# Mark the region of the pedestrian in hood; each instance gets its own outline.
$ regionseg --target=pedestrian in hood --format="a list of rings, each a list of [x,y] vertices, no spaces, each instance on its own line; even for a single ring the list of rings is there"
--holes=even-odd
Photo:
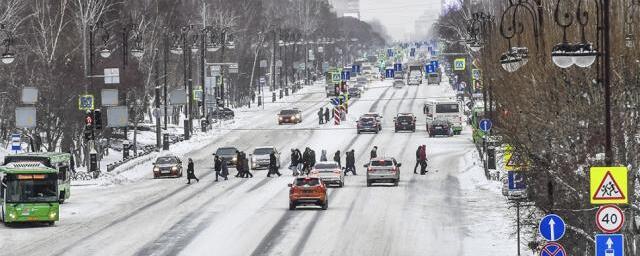
[[[235,177],[241,177],[242,179],[243,171],[243,162],[242,155],[240,151],[236,151],[236,165],[237,175],[236,173]]]
[[[300,161],[300,158],[299,160],[297,149],[291,149],[291,154],[290,159],[291,157],[291,163],[289,167],[293,174],[293,176],[297,176],[298,174],[298,169],[297,167]]]
[[[324,150],[321,150],[321,155],[320,160],[321,162],[326,161],[324,162],[328,161],[327,154],[326,150],[322,149]]]
[[[217,155],[215,155],[214,158],[214,166],[215,176],[216,174],[215,182],[217,182],[219,177],[220,175],[221,177],[221,172],[222,162],[227,162],[223,160]]]
[[[419,156],[420,158],[421,171],[421,175],[422,175],[426,174],[427,170],[426,171],[427,165],[426,149],[426,145],[422,145]]]
[[[376,146],[374,146],[370,153],[370,159],[373,159],[378,157],[377,155],[377,151],[378,147]]]
[[[325,108],[324,116],[326,124],[327,123],[329,123],[330,119],[330,112],[329,108]]]
[[[303,155],[302,160],[303,158],[303,167],[302,171],[305,172],[309,167],[311,160],[310,161],[311,156],[310,149],[307,147],[304,152]]]
[[[188,160],[187,175],[188,183],[186,184],[191,184],[191,179],[195,179],[198,183],[199,181],[199,179],[195,176],[194,165],[193,161],[190,157]]]
[[[322,107],[321,107],[318,113],[319,124],[323,124],[324,122],[324,117],[323,119],[324,112]]]
[[[422,165],[421,164],[420,157],[420,153],[422,149],[422,148],[421,144],[417,149],[415,155],[416,153],[416,163],[414,167],[414,174],[417,174],[417,170],[418,166]]]
[[[341,161],[341,155],[340,150],[339,150],[335,152],[333,160],[337,163],[338,163],[339,167],[342,168]]]
[[[227,161],[221,161],[221,176],[226,180],[228,180],[228,175],[229,173]]]
[[[281,175],[278,169],[277,163],[277,159],[275,153],[276,152],[271,152],[269,156],[269,170],[267,176],[268,177],[269,177],[273,174],[277,174],[278,176],[282,176]]]

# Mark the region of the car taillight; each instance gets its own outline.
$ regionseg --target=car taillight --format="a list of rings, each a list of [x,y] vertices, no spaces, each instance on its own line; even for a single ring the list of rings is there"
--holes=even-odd
[[[391,170],[391,172],[397,172],[396,166],[395,168],[394,166]]]
[[[340,174],[341,172],[341,170],[337,169],[333,171],[335,174]]]
[[[367,171],[369,172],[373,172],[373,169],[372,168],[368,168]]]

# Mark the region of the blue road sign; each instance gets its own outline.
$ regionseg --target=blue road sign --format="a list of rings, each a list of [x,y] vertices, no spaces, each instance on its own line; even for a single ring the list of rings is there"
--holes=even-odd
[[[440,68],[439,67],[439,62],[437,61],[431,61],[431,66],[432,64],[435,68],[436,69]]]
[[[429,52],[433,52],[433,48],[430,46],[429,45],[428,50]]]
[[[342,71],[341,76],[342,81],[349,81],[351,77],[351,71],[347,70],[343,70],[345,71]]]
[[[522,190],[526,189],[526,176],[524,172],[512,171],[508,171],[508,186],[509,190]]]
[[[385,78],[394,78],[395,73],[394,69],[386,69],[385,76]]]
[[[393,49],[389,48],[388,50],[387,48],[387,56],[389,57],[393,57],[394,55]]]
[[[402,72],[402,65],[401,63],[397,63],[395,64],[394,65],[394,71],[397,72]]]
[[[11,137],[12,144],[11,149],[12,151],[16,151],[17,152],[22,150],[21,147],[21,135],[19,134],[12,134]]]
[[[491,120],[487,119],[482,119],[479,124],[479,126],[480,130],[484,132],[488,132],[490,131],[492,127],[492,123]]]
[[[411,48],[410,53],[410,57],[415,57],[416,49],[415,48]]]
[[[539,232],[544,239],[548,241],[553,242],[560,240],[564,236],[565,232],[565,222],[557,215],[553,214],[549,214],[543,218],[540,222],[539,228]]]
[[[596,251],[595,256],[621,256],[625,255],[624,252],[624,236],[621,234],[598,234],[595,236],[596,244]]]
[[[330,101],[332,105],[336,106],[340,105],[340,102],[338,98],[332,98]]]
[[[435,73],[435,67],[433,65],[429,64],[430,65],[426,65],[426,73],[431,74],[431,73]]]
[[[554,242],[550,242],[545,245],[540,252],[540,256],[567,256],[566,252],[562,245],[559,244]]]

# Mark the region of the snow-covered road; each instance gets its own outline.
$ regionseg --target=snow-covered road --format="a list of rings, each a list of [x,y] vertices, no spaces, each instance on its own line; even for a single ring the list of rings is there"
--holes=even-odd
[[[511,225],[505,200],[495,188],[498,184],[485,181],[481,170],[474,161],[474,149],[469,131],[452,138],[429,138],[425,132],[422,108],[424,98],[448,95],[452,93],[447,85],[394,88],[387,81],[373,83],[368,91],[350,107],[349,121],[338,127],[331,125],[318,125],[316,111],[328,103],[321,87],[312,88],[289,104],[304,111],[304,123],[288,126],[277,126],[275,118],[277,106],[266,110],[238,113],[238,121],[233,125],[244,129],[226,131],[183,155],[194,159],[197,173],[201,182],[187,186],[184,179],[152,180],[150,162],[143,165],[148,171],[141,179],[120,185],[75,187],[71,199],[61,207],[61,221],[53,227],[0,228],[0,255],[19,255],[423,255],[513,255],[516,245],[510,233]],[[305,209],[288,211],[288,185],[292,180],[291,173],[283,166],[288,165],[290,148],[303,149],[308,146],[316,150],[326,149],[330,157],[336,151],[355,150],[359,176],[347,176],[345,187],[329,189],[329,210]],[[227,181],[213,183],[211,154],[220,146],[234,146],[249,153],[255,146],[275,145],[282,153],[283,177],[266,179],[266,171],[256,171],[252,179],[231,178]],[[367,189],[362,165],[368,160],[368,153],[375,144],[379,147],[379,155],[396,157],[403,164],[400,187],[374,186]],[[381,112],[384,117],[384,131],[380,134],[355,134],[355,119],[365,112]],[[414,112],[419,118],[417,133],[393,133],[393,117],[400,112]],[[416,147],[427,144],[430,170],[426,176],[413,175]]]

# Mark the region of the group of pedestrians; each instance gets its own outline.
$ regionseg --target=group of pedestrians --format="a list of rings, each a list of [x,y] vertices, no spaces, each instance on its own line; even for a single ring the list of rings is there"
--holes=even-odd
[[[303,167],[301,175],[302,174],[308,174],[315,165],[316,163],[316,152],[308,147],[306,147],[305,150],[302,155],[302,161]]]
[[[303,164],[303,158],[302,154],[299,149],[291,149],[291,157],[290,155],[291,160],[291,164],[289,168],[292,172],[293,176],[297,176],[301,174],[302,174],[304,165]]]
[[[244,178],[253,178],[253,175],[250,171],[249,161],[247,157],[246,158],[246,153],[241,151],[236,151],[236,168],[238,172],[235,176],[235,177]]]
[[[331,112],[328,107],[323,109],[321,106],[317,114],[318,116],[319,124],[323,124],[328,123],[330,122],[330,118]]]
[[[428,162],[426,155],[426,145],[420,145],[416,151],[416,164],[414,167],[414,174],[417,174],[417,169],[419,165],[420,167],[420,173],[421,175],[425,175],[427,171],[427,160]]]

